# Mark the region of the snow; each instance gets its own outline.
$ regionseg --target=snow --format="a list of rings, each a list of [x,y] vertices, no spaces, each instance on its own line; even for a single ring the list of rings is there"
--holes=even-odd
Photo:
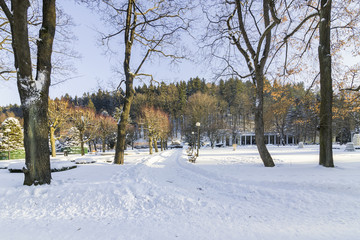
[[[256,108],[258,108],[260,104],[260,99],[258,98],[256,98],[255,104]]]
[[[73,161],[77,164],[89,164],[94,163],[97,161],[94,158],[90,157],[79,157],[81,158],[77,158]]]
[[[54,160],[52,161],[51,162],[51,167],[52,171],[61,171],[67,169],[76,167],[75,162]],[[0,168],[2,166],[10,171],[14,171],[21,172],[24,167],[26,170],[26,166],[24,161],[18,162],[20,161],[12,161],[12,163],[4,164],[0,164]],[[9,162],[7,161],[1,161],[4,162]]]
[[[69,171],[52,173],[52,185],[23,187],[23,174],[10,173],[4,169],[0,169],[0,239],[28,239],[30,235],[40,239],[209,239],[287,239],[325,239],[358,239],[360,232],[360,151],[344,152],[345,146],[334,150],[335,168],[326,168],[318,166],[318,146],[305,145],[302,149],[292,146],[281,147],[268,146],[276,164],[274,168],[263,167],[255,146],[239,146],[235,152],[232,147],[213,149],[209,148],[201,149],[195,164],[189,163],[185,148],[169,150],[150,156],[144,152],[126,155],[124,165],[114,165],[108,162],[114,156],[89,154],[82,159],[93,159],[96,163],[81,165]],[[69,161],[79,159],[79,155],[58,156],[51,161]],[[4,164],[17,162],[12,160],[0,162]]]
[[[38,72],[38,77],[36,81],[33,81],[32,78],[27,77],[20,79],[19,80],[20,84],[23,89],[29,93],[29,97],[26,100],[25,105],[30,105],[39,100],[41,91],[42,91],[45,86],[46,82],[46,79],[47,71],[45,70]]]
[[[17,121],[19,120],[13,117],[9,117],[5,119],[6,120],[2,122],[2,126],[5,126],[10,124],[19,125],[20,125],[19,121]]]
[[[38,72],[38,78],[36,82],[35,80],[35,85],[36,85],[35,89],[40,92],[44,87],[45,85],[47,73],[47,71],[45,70]]]

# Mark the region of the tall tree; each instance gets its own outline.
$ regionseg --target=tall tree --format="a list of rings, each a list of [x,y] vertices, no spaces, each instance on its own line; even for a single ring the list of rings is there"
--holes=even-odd
[[[235,0],[234,4],[229,3],[233,6],[232,14],[229,15],[226,22],[229,36],[231,43],[235,45],[237,49],[241,54],[246,62],[249,72],[249,74],[255,87],[255,134],[256,144],[260,155],[265,167],[271,167],[275,166],[272,158],[265,145],[263,112],[264,104],[264,95],[265,65],[269,55],[272,37],[272,31],[281,21],[276,15],[275,4],[273,0],[263,0],[261,6],[254,1],[250,1],[245,3],[239,0]],[[261,14],[261,20],[255,18],[252,12],[252,6],[260,7]],[[253,28],[251,28],[245,24],[246,20],[252,21],[254,29],[257,29],[257,37],[250,36],[253,32]],[[263,26],[260,25],[261,22]]]
[[[5,0],[0,0],[0,6],[7,18],[10,24],[14,57],[15,69],[17,69],[17,82],[24,118],[24,142],[26,157],[26,168],[23,169],[25,174],[24,185],[50,184],[51,177],[48,136],[48,118],[47,116],[49,88],[51,80],[50,79],[52,67],[51,60],[53,42],[55,34],[56,18],[55,0],[42,0],[42,21],[37,42],[37,66],[35,79],[33,78],[31,56],[28,33],[28,18],[27,11],[30,5],[29,0],[12,0],[10,9]]]
[[[143,73],[142,69],[144,65],[153,54],[158,54],[176,59],[180,56],[176,54],[176,48],[171,48],[175,51],[167,54],[168,46],[173,46],[175,40],[174,35],[188,28],[188,23],[182,15],[188,10],[185,3],[181,1],[169,1],[159,0],[151,1],[129,0],[123,2],[103,0],[105,8],[105,15],[109,16],[109,21],[115,28],[114,32],[103,36],[103,40],[107,41],[118,36],[123,36],[124,50],[123,69],[124,79],[119,85],[120,89],[121,83],[125,83],[125,92],[120,120],[118,124],[116,151],[114,161],[115,164],[124,164],[124,153],[126,142],[126,126],[128,121],[130,110],[134,96],[134,90],[133,86],[135,78],[140,77],[149,77],[153,80],[152,74],[147,73]],[[137,44],[140,49],[144,49],[143,57],[135,67],[132,63],[132,51]],[[92,2],[99,3],[99,1],[83,0],[86,2]]]

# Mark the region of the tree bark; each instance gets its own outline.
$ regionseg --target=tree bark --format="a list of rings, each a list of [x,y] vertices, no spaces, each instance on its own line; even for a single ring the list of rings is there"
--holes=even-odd
[[[334,167],[332,149],[332,106],[333,92],[332,87],[331,64],[330,34],[331,14],[331,0],[321,0],[320,20],[319,31],[319,43],[318,52],[320,67],[320,93],[321,97],[320,108],[320,149],[319,164],[325,167]]]

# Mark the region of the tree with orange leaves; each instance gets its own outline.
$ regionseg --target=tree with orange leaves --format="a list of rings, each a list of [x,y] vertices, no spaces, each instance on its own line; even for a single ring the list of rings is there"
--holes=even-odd
[[[49,99],[48,114],[48,120],[50,135],[51,153],[52,157],[56,157],[56,148],[55,144],[56,140],[62,138],[61,134],[59,134],[56,138],[55,133],[55,132],[67,122],[69,117],[69,103],[67,100],[63,99],[54,99],[56,100]]]
[[[81,107],[76,107],[72,109],[70,115],[71,121],[74,126],[78,131],[81,149],[81,155],[85,155],[84,145],[85,143],[90,141],[95,135],[96,131],[96,127],[97,127],[95,119],[95,112],[93,109]]]
[[[106,142],[109,135],[113,133],[116,133],[117,123],[113,117],[109,115],[106,111],[104,111],[96,118],[98,123],[97,122],[98,128],[97,127],[99,134],[100,132],[100,136],[102,143],[102,151],[105,152],[106,148]]]
[[[142,112],[142,117],[140,121],[141,123],[147,131],[147,134],[149,142],[149,153],[152,154],[153,152],[153,142],[155,145],[155,151],[158,152],[157,143],[157,142],[159,138],[163,141],[165,140],[167,135],[170,131],[170,127],[168,114],[159,109],[155,109],[154,107],[144,107],[141,112]]]

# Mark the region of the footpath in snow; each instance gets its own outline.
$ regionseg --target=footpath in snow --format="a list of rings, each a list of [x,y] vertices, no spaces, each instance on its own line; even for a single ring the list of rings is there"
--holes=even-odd
[[[212,149],[201,149],[200,155],[195,164],[188,163],[185,149],[168,150],[151,156],[145,153],[125,156],[125,164],[120,166],[107,163],[114,157],[91,155],[80,158],[80,156],[59,157],[51,161],[79,160],[96,163],[79,165],[74,170],[52,173],[53,180],[51,185],[34,187],[22,186],[23,173],[10,173],[5,169],[0,169],[0,239],[104,239],[212,239],[278,239],[302,239],[306,240],[337,239],[359,239],[360,233],[360,152],[346,152],[342,149],[334,150],[335,168],[325,168],[318,166],[318,146],[309,146],[305,148],[269,146],[276,165],[274,168],[263,168],[255,147],[241,147],[234,151],[230,148]],[[0,161],[1,167],[17,161]]]

